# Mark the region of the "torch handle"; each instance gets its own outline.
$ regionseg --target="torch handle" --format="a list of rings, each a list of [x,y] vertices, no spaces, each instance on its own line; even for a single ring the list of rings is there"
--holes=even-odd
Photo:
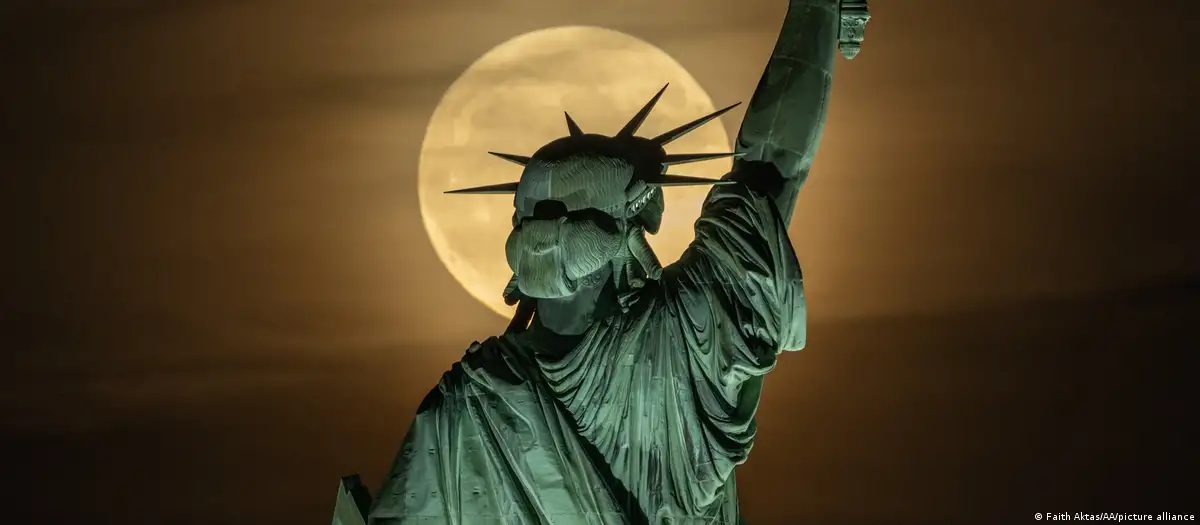
[[[840,0],[839,11],[840,22],[838,48],[842,55],[847,59],[853,59],[859,52],[865,36],[865,27],[871,17],[867,0]]]

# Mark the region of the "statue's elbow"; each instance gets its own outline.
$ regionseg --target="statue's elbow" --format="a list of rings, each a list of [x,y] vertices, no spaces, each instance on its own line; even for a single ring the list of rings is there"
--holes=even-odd
[[[820,79],[808,79],[809,82],[817,82],[807,92],[779,107],[779,114],[787,118],[767,118],[761,115],[754,115],[744,120],[738,137],[736,150],[743,155],[738,161],[756,161],[773,164],[783,178],[795,178],[798,174],[808,172],[814,162],[823,132],[827,109],[827,102],[830,86],[827,81]]]
[[[794,352],[802,350],[806,347],[807,341],[807,333],[806,320],[801,312],[800,315],[793,317],[787,321],[786,325],[782,327],[784,331],[780,334],[779,343],[779,352]]]
[[[802,350],[806,347],[806,329],[804,321],[800,321],[795,333],[790,337],[790,341],[783,347],[783,351],[795,352]]]
[[[807,342],[807,314],[803,286],[802,282],[799,282],[795,292],[796,298],[793,308],[789,326],[787,327],[789,336],[785,351],[799,351],[805,349]]]

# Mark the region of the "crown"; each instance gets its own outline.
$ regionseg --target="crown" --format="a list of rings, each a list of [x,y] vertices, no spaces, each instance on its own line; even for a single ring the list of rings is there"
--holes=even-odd
[[[656,187],[673,186],[708,185],[730,184],[732,181],[668,174],[664,172],[668,167],[676,165],[730,157],[741,157],[746,153],[710,153],[668,154],[663,156],[661,162],[663,169],[661,173],[651,175],[643,182]],[[655,144],[662,147],[722,115],[740,104],[735,103],[650,139]],[[633,138],[668,86],[663,86],[621,129],[613,138]],[[518,182],[500,184],[448,191],[447,194],[516,194]],[[523,167],[531,161],[531,157],[499,152],[487,152],[490,154]],[[582,137],[585,133],[568,113],[564,113],[570,137]]]

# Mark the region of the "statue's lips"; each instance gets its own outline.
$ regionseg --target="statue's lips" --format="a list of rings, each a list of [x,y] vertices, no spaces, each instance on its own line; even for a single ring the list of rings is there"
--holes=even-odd
[[[522,232],[522,240],[528,253],[536,255],[547,254],[559,246],[562,232],[561,227],[561,221],[546,221],[538,220],[526,222]]]
[[[551,235],[541,235],[531,236],[528,247],[529,253],[537,255],[546,254],[554,250],[559,245],[559,236],[557,230]]]
[[[557,245],[557,243],[553,241],[546,242],[539,242],[530,248],[530,253],[534,255],[542,255],[547,254],[554,250]]]

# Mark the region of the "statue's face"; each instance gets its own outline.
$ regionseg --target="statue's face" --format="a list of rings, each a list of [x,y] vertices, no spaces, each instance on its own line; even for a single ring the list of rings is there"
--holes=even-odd
[[[732,105],[650,139],[634,135],[665,89],[665,85],[617,134],[612,137],[582,132],[570,116],[566,116],[570,135],[548,143],[531,157],[492,153],[526,167],[518,184],[509,183],[457,190],[448,193],[515,193],[513,230],[506,243],[506,256],[521,295],[537,299],[561,298],[574,294],[583,285],[603,279],[603,271],[618,255],[624,255],[625,268],[631,268],[630,259],[640,266],[640,272],[653,279],[662,269],[641,232],[655,234],[661,223],[664,206],[661,185],[715,184],[721,181],[666,174],[666,166],[737,154],[693,154],[667,155],[664,146],[736,106]],[[635,289],[641,278],[627,272],[625,282]],[[510,287],[505,288],[505,302],[519,300]]]
[[[527,297],[547,299],[570,296],[590,278],[595,278],[620,253],[625,244],[631,210],[627,193],[634,171],[633,167],[620,159],[591,155],[578,155],[554,161],[533,160],[527,165],[519,183],[514,202],[513,230],[506,243],[506,255],[511,268],[517,276],[518,289]]]

